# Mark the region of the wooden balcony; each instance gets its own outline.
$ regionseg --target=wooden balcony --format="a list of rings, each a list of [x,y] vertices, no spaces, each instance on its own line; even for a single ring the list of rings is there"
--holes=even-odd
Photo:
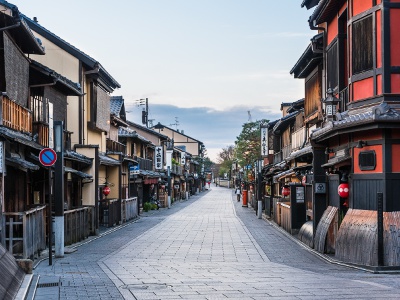
[[[126,146],[123,144],[113,140],[109,139],[107,139],[106,142],[106,148],[107,152],[111,152],[116,153],[116,152],[121,153],[125,155],[126,153]]]
[[[2,109],[1,113],[1,117],[2,125],[12,129],[26,133],[32,133],[32,112],[26,108],[14,102],[5,96],[0,97],[2,103],[1,108]]]
[[[151,160],[142,158],[135,156],[134,158],[139,164],[139,168],[142,170],[148,170],[152,171],[153,169],[153,161]]]

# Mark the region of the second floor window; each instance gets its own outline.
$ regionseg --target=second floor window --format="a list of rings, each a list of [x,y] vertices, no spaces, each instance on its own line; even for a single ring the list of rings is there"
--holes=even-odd
[[[373,68],[373,24],[372,15],[371,15],[353,23],[352,28],[352,64],[353,74],[355,74],[370,70]]]
[[[48,124],[49,122],[49,101],[48,99],[41,96],[32,96],[31,99],[31,109],[33,113],[33,121],[35,122],[39,122]]]

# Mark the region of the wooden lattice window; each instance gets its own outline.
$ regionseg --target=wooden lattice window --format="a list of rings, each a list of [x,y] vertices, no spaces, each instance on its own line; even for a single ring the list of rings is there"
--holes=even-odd
[[[370,70],[373,68],[373,23],[372,14],[358,21],[353,23],[352,28],[352,60],[353,74],[355,74]]]

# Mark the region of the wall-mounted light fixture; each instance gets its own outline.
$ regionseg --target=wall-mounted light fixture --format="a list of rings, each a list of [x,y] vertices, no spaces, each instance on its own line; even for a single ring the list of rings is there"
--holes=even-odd
[[[367,142],[365,141],[359,140],[357,143],[356,148],[362,148],[367,145]]]

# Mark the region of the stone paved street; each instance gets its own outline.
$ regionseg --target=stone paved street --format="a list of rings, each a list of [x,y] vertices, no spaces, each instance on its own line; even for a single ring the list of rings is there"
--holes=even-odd
[[[77,247],[77,251],[55,260],[53,267],[48,265],[47,259],[37,266],[34,273],[40,275],[39,286],[34,299],[199,299],[400,299],[400,275],[375,274],[326,262],[289,237],[267,221],[258,219],[251,208],[244,208],[236,200],[231,190],[214,186],[210,191],[192,197],[187,201],[174,204],[171,209],[164,209],[143,214],[139,220],[83,245]],[[59,282],[59,286],[47,286],[43,284]]]

